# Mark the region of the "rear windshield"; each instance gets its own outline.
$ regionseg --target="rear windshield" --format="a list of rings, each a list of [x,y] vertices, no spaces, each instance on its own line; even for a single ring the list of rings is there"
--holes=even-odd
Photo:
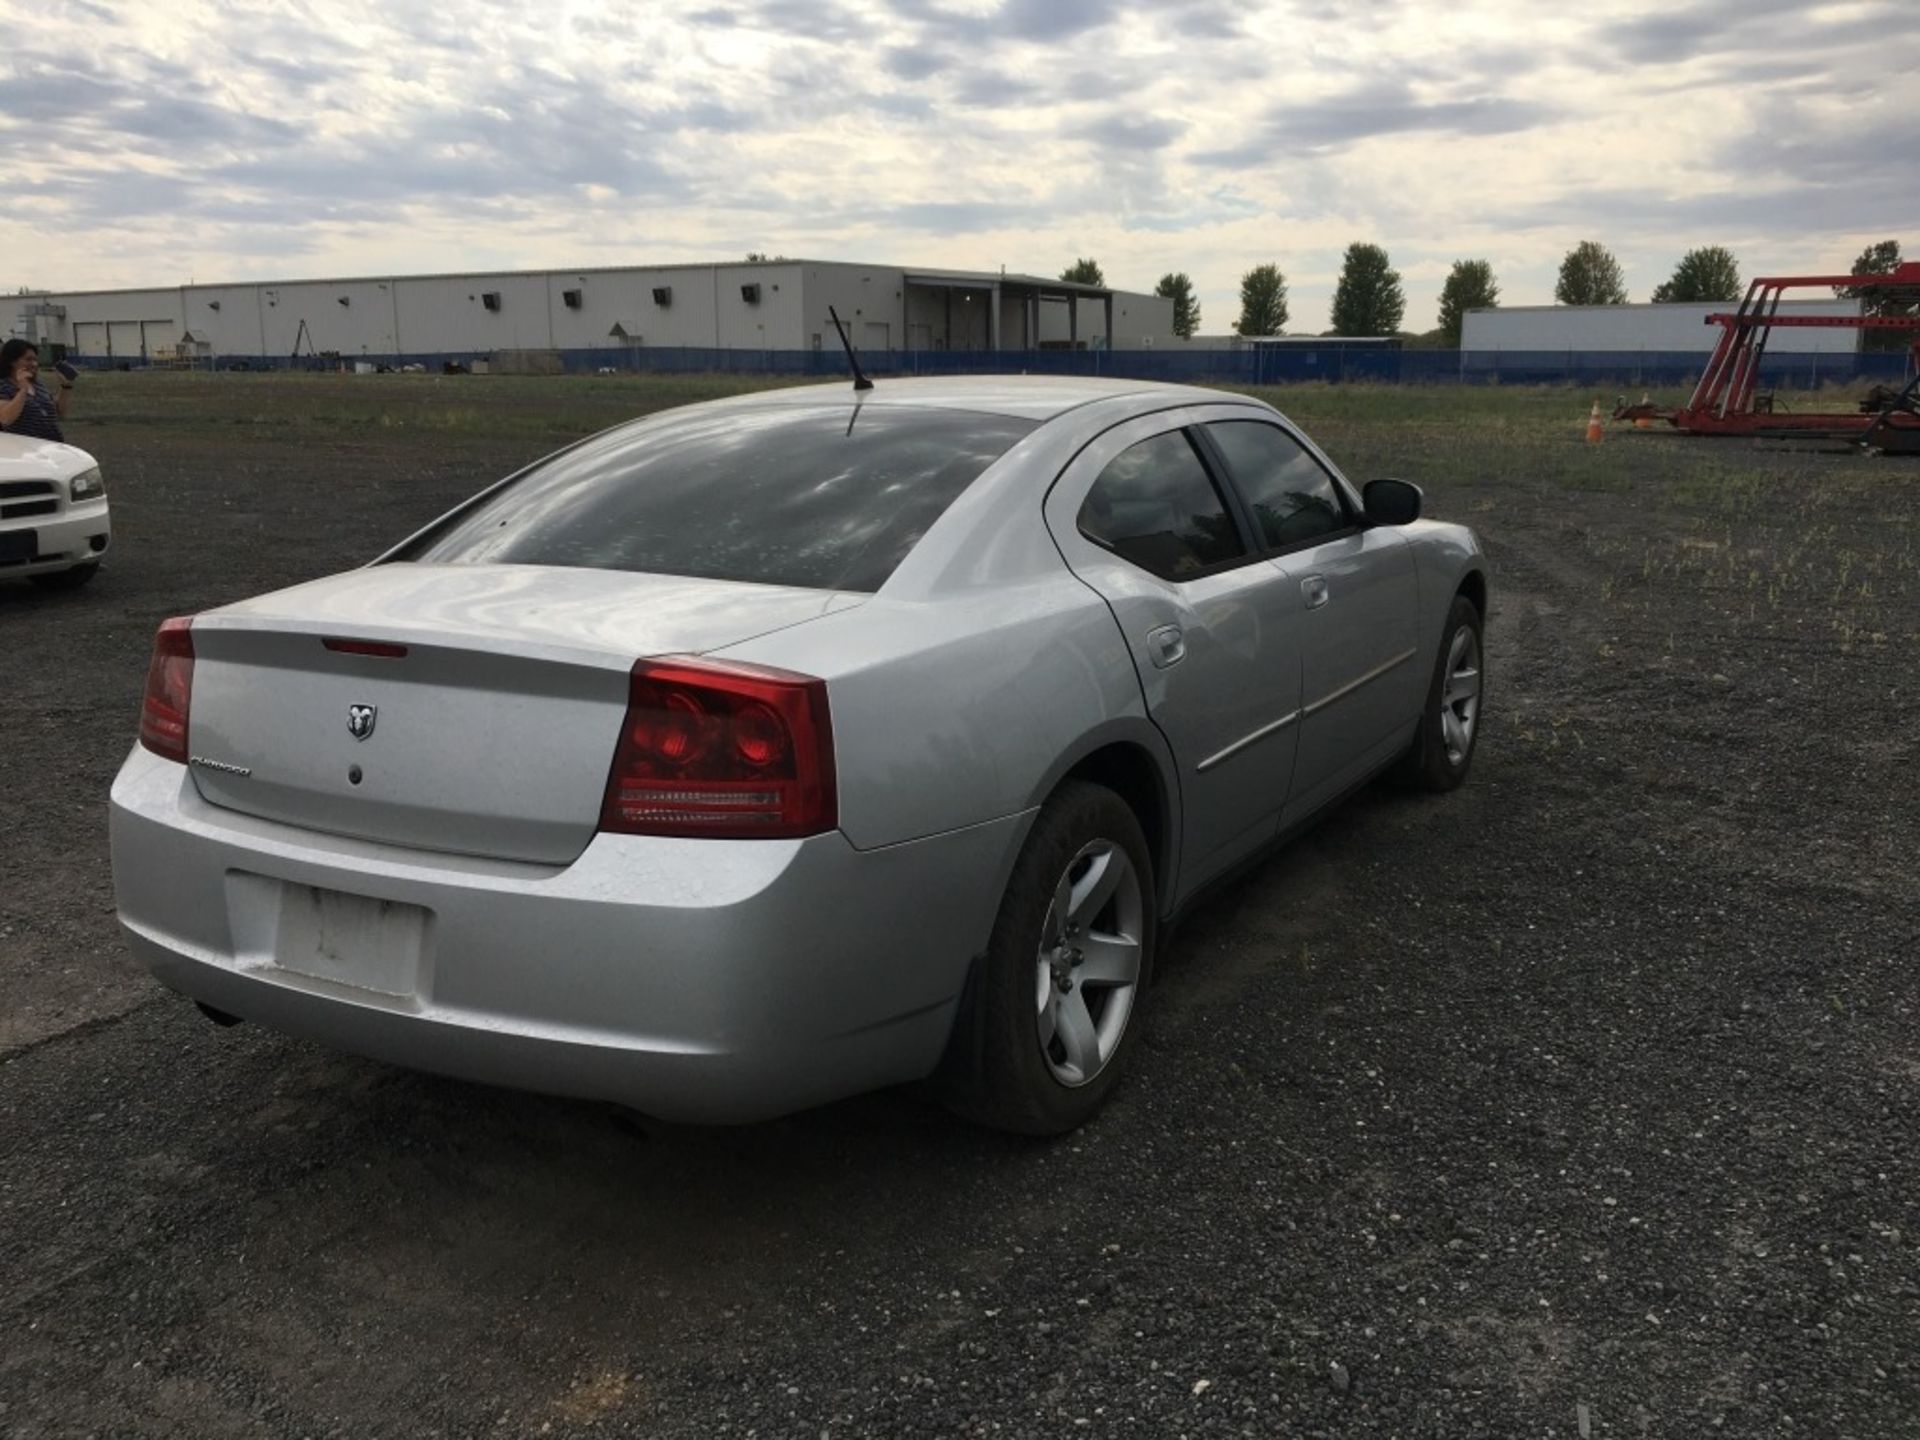
[[[777,407],[697,413],[600,437],[553,459],[409,546],[396,559],[434,563],[509,563],[610,569],[825,589],[876,591],[951,502],[989,465],[1035,426],[1033,421],[960,411],[869,406],[858,412]]]

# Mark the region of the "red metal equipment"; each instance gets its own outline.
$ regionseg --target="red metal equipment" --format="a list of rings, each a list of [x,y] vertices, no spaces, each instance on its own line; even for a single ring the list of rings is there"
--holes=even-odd
[[[1920,450],[1920,417],[1912,407],[1910,386],[1907,403],[1850,412],[1794,413],[1774,410],[1771,396],[1755,396],[1760,365],[1773,328],[1845,328],[1920,332],[1920,313],[1903,316],[1847,315],[1777,315],[1783,293],[1790,289],[1837,287],[1911,287],[1920,295],[1920,262],[1908,262],[1885,274],[1761,278],[1753,280],[1737,313],[1708,315],[1706,323],[1722,325],[1724,331],[1688,403],[1671,413],[1643,405],[1617,409],[1615,418],[1664,418],[1677,428],[1695,434],[1858,440],[1870,435],[1876,448],[1906,452]],[[1912,346],[1911,368],[1920,371],[1920,340]]]

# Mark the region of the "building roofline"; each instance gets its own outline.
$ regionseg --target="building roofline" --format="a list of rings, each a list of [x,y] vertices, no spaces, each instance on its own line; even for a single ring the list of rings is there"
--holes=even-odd
[[[392,272],[286,278],[245,279],[83,289],[42,288],[8,297],[16,300],[238,289],[269,289],[313,286],[499,278],[525,279],[634,273],[758,269],[807,266],[893,271],[902,275],[977,282],[983,288],[1002,283],[1098,296],[1135,293],[1012,272],[955,270],[900,264],[783,257],[764,261],[698,261],[651,264],[645,262],[597,266],[551,266],[534,268],[408,273]]]
[[[395,272],[285,278],[243,279],[161,285],[109,287],[94,289],[45,289],[33,293],[44,296],[86,296],[222,289],[268,289],[297,286],[384,283],[396,281],[466,280],[493,278],[538,278],[569,275],[585,276],[640,271],[653,272],[739,268],[769,268],[833,262],[819,262],[788,258],[764,261],[723,261],[597,266],[557,266],[523,269],[404,273]],[[871,266],[866,268],[902,268],[897,266]]]
[[[1079,282],[1054,279],[1017,272],[958,270],[908,266],[899,267],[908,283],[917,279],[966,282],[984,288],[1001,285],[1075,293],[1085,296],[1102,297],[1120,293],[1146,293],[1142,292],[1122,292],[1108,286],[1097,286]]]

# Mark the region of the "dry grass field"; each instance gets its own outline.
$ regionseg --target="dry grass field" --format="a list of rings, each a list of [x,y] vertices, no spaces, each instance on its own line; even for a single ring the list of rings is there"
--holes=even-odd
[[[1135,1072],[1093,1127],[1051,1146],[974,1133],[910,1096],[877,1096],[743,1132],[639,1131],[605,1110],[405,1074],[248,1028],[217,1031],[134,969],[115,934],[104,796],[133,733],[150,637],[158,620],[360,563],[481,484],[578,435],[660,407],[753,387],[741,379],[126,375],[88,377],[69,430],[105,467],[117,531],[108,569],[72,595],[0,581],[0,1311],[0,1435],[859,1435],[1912,1436],[1920,1420],[1920,978],[1920,743],[1920,462],[1625,431],[1582,444],[1589,392],[1504,389],[1293,388],[1268,393],[1359,480],[1392,473],[1423,485],[1430,513],[1474,524],[1493,559],[1487,727],[1469,786],[1438,801],[1375,787],[1198,910],[1170,941]]]

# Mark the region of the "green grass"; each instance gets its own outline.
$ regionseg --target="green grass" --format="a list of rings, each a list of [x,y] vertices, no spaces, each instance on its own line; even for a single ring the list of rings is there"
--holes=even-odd
[[[1606,444],[1584,444],[1585,417],[1595,398],[1610,410],[1613,395],[1566,387],[1304,385],[1247,389],[1293,416],[1358,482],[1391,474],[1427,486],[1443,510],[1454,490],[1473,490],[1453,505],[1455,512],[1490,505],[1478,488],[1493,481],[1542,504],[1569,490],[1612,492],[1645,499],[1663,512],[1679,505],[1728,519],[1748,507],[1780,505],[1782,476],[1817,472],[1824,483],[1883,483],[1891,472],[1920,470],[1908,461],[1875,461],[1740,440],[1693,438],[1610,425]],[[727,375],[491,376],[110,372],[87,376],[77,393],[68,432],[78,445],[192,447],[211,439],[264,459],[280,445],[346,447],[392,457],[460,455],[510,468],[550,448],[645,413],[710,399],[810,381]],[[1850,408],[1849,393],[1782,396],[1796,410]],[[1652,397],[1665,406],[1685,400],[1676,389]]]
[[[85,378],[75,396],[74,426],[81,433],[94,426],[132,426],[203,431],[211,427],[284,434],[291,440],[312,432],[374,431],[398,437],[410,433],[480,439],[575,436],[663,408],[794,384],[817,383],[804,379],[719,375],[522,376],[348,375],[309,373],[102,372]],[[1553,444],[1581,435],[1589,406],[1596,398],[1611,410],[1613,390],[1553,387],[1314,385],[1239,388],[1279,406],[1330,447],[1346,436],[1407,438],[1431,447],[1453,441]],[[1848,394],[1832,390],[1820,396],[1783,396],[1798,409],[1851,406]],[[1682,391],[1657,391],[1653,399],[1669,406],[1686,398]]]
[[[1565,387],[1420,387],[1311,384],[1250,390],[1292,416],[1357,481],[1396,475],[1426,487],[1429,513],[1472,523],[1496,544],[1507,533],[1548,534],[1557,553],[1593,569],[1593,603],[1621,612],[1667,604],[1673,588],[1756,622],[1786,617],[1830,631],[1843,647],[1917,634],[1909,609],[1920,572],[1920,530],[1913,501],[1920,462],[1865,457],[1845,447],[1694,437],[1609,424],[1604,444],[1584,443],[1586,416],[1596,398],[1610,410],[1613,394]],[[136,456],[240,477],[298,472],[290,458],[368,467],[396,476],[454,471],[482,483],[583,435],[664,408],[807,381],[717,374],[542,377],[402,375],[107,373],[82,382],[68,429],[76,445],[95,446],[116,475]],[[1849,391],[1780,397],[1796,410],[1851,408]],[[1655,392],[1660,405],[1678,404],[1684,393]],[[1832,531],[1834,517],[1847,517],[1845,534]]]
[[[196,432],[230,429],[253,438],[299,442],[309,437],[368,433],[403,441],[408,436],[481,440],[570,439],[651,411],[793,383],[756,376],[658,375],[543,377],[273,373],[108,372],[86,377],[76,391],[72,428],[80,445],[87,429],[96,426]]]

